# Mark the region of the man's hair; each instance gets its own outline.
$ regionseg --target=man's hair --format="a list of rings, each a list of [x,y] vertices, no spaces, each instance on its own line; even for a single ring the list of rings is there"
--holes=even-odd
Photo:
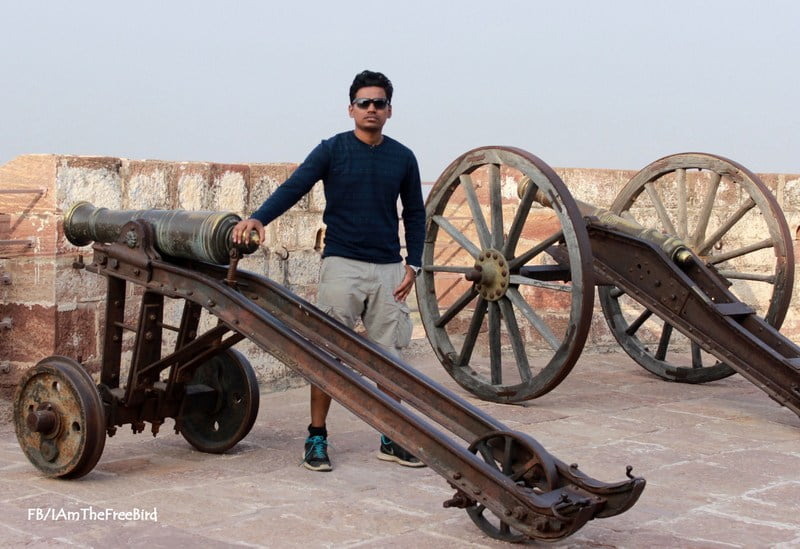
[[[350,102],[352,103],[358,90],[364,87],[380,87],[384,89],[388,101],[391,102],[393,91],[393,87],[391,82],[383,73],[364,70],[355,76],[349,91]]]

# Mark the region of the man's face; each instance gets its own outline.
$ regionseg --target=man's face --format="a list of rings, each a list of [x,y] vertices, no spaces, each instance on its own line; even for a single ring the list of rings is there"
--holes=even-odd
[[[380,109],[371,101],[366,105],[360,106],[356,103],[360,99],[386,99],[386,94],[383,88],[375,86],[361,88],[357,91],[355,96],[356,102],[350,104],[348,108],[350,117],[354,119],[356,128],[361,130],[370,132],[381,131],[388,118],[391,118],[391,105],[387,104],[384,108]]]

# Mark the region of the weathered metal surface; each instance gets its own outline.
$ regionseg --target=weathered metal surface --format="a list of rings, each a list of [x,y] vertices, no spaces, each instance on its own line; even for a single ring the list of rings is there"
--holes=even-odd
[[[141,219],[150,223],[153,227],[155,247],[160,253],[169,256],[198,260],[227,265],[232,244],[231,231],[241,218],[233,213],[219,212],[176,210],[110,210],[106,208],[97,208],[87,202],[78,202],[72,206],[64,216],[64,232],[68,240],[76,246],[83,246],[93,242],[116,242],[120,236],[120,231],[126,222]],[[251,239],[244,247],[245,253],[252,253],[258,246],[257,238],[251,235]],[[136,246],[134,231],[125,234],[127,244],[132,248]]]
[[[188,384],[195,391],[204,391],[215,396],[210,406],[198,399],[188,399],[182,408],[181,414],[177,419],[182,436],[198,450],[209,453],[221,453],[233,447],[249,433],[257,417],[259,406],[259,391],[255,372],[241,353],[233,349],[229,349],[207,361],[197,368]]]
[[[652,244],[612,230],[607,227],[590,223],[589,227],[596,269],[620,288],[705,350],[727,364],[764,391],[777,402],[800,415],[800,348],[781,334],[742,303],[726,288],[720,277],[711,271],[698,256],[681,270]]]
[[[105,419],[101,402],[93,381],[82,366],[69,358],[54,356],[41,361],[23,375],[14,398],[14,419],[17,438],[23,451],[33,465],[49,477],[76,478],[84,475],[94,467],[102,453],[105,441]]]
[[[230,346],[246,337],[304,376],[374,428],[406,447],[468,497],[468,507],[479,505],[502,518],[501,530],[539,539],[559,539],[574,532],[590,519],[618,514],[634,504],[645,486],[644,479],[631,477],[616,483],[604,483],[590,478],[563,464],[533,441],[510,448],[497,448],[505,470],[486,460],[486,447],[477,458],[467,446],[490,433],[502,433],[515,439],[520,437],[458,396],[425,377],[268,279],[248,273],[238,273],[210,263],[164,261],[154,249],[150,225],[142,221],[125,223],[117,243],[95,244],[93,261],[85,269],[108,277],[110,310],[120,309],[128,282],[145,288],[139,324],[135,329],[137,336],[128,387],[118,388],[119,358],[116,329],[107,330],[106,350],[100,387],[109,433],[118,425],[130,423],[136,432],[143,430],[145,421],[152,422],[155,434],[165,417],[178,417],[177,429],[186,428],[192,410],[201,412],[205,427],[225,403],[225,391],[251,390],[248,368],[224,354]],[[175,351],[161,357],[153,345],[162,339],[153,332],[164,328],[161,319],[161,301],[165,297],[187,301]],[[541,463],[547,463],[547,490],[532,490],[517,478],[532,479],[530,461],[532,447]],[[220,412],[240,419],[225,433],[247,432],[254,417],[245,408]],[[199,335],[195,316],[201,306],[220,320],[219,325]],[[224,369],[234,369],[232,381],[219,384],[203,373],[207,369],[222,373],[212,362],[221,355]],[[109,317],[115,328],[125,329],[117,312]],[[404,404],[391,399],[379,386],[403,399]],[[47,424],[44,417],[31,422]],[[467,442],[458,444],[453,435]],[[166,382],[160,373],[168,371]],[[215,451],[201,444],[200,449]],[[133,230],[135,238],[125,236]]]

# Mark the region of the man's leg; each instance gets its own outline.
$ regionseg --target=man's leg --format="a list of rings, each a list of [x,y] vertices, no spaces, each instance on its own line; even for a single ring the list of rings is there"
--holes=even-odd
[[[317,304],[322,311],[352,329],[361,314],[365,297],[358,287],[358,278],[364,271],[362,267],[350,261],[335,257],[324,258],[321,268]],[[319,388],[312,384],[310,388],[310,408],[311,422],[308,427],[309,435],[305,444],[304,467],[316,471],[331,471],[332,467],[327,452],[327,437],[326,420],[331,404],[331,397]]]
[[[312,384],[310,388],[310,394],[311,422],[308,428],[309,435],[305,442],[303,465],[309,470],[325,472],[333,470],[327,451],[327,438],[326,419],[331,402],[331,398],[319,388]]]
[[[401,349],[409,346],[411,334],[411,322],[407,304],[395,301],[393,291],[400,283],[405,275],[405,268],[402,264],[376,265],[376,277],[378,282],[375,293],[370,295],[363,318],[364,324],[370,338],[393,356],[401,358]],[[386,436],[382,434],[380,447],[377,457],[382,460],[395,462],[408,467],[422,467],[426,466],[419,459]],[[400,401],[399,397],[379,384],[378,388],[395,400]]]

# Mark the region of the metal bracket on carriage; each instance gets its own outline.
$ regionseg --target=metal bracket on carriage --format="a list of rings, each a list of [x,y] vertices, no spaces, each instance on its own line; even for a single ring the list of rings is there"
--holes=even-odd
[[[161,259],[160,254],[156,251],[154,233],[151,224],[143,220],[127,222],[121,229],[116,242],[109,244],[98,242],[93,245],[94,255],[91,270],[101,275],[106,271],[113,271],[116,277],[149,282],[152,276],[151,261]]]

